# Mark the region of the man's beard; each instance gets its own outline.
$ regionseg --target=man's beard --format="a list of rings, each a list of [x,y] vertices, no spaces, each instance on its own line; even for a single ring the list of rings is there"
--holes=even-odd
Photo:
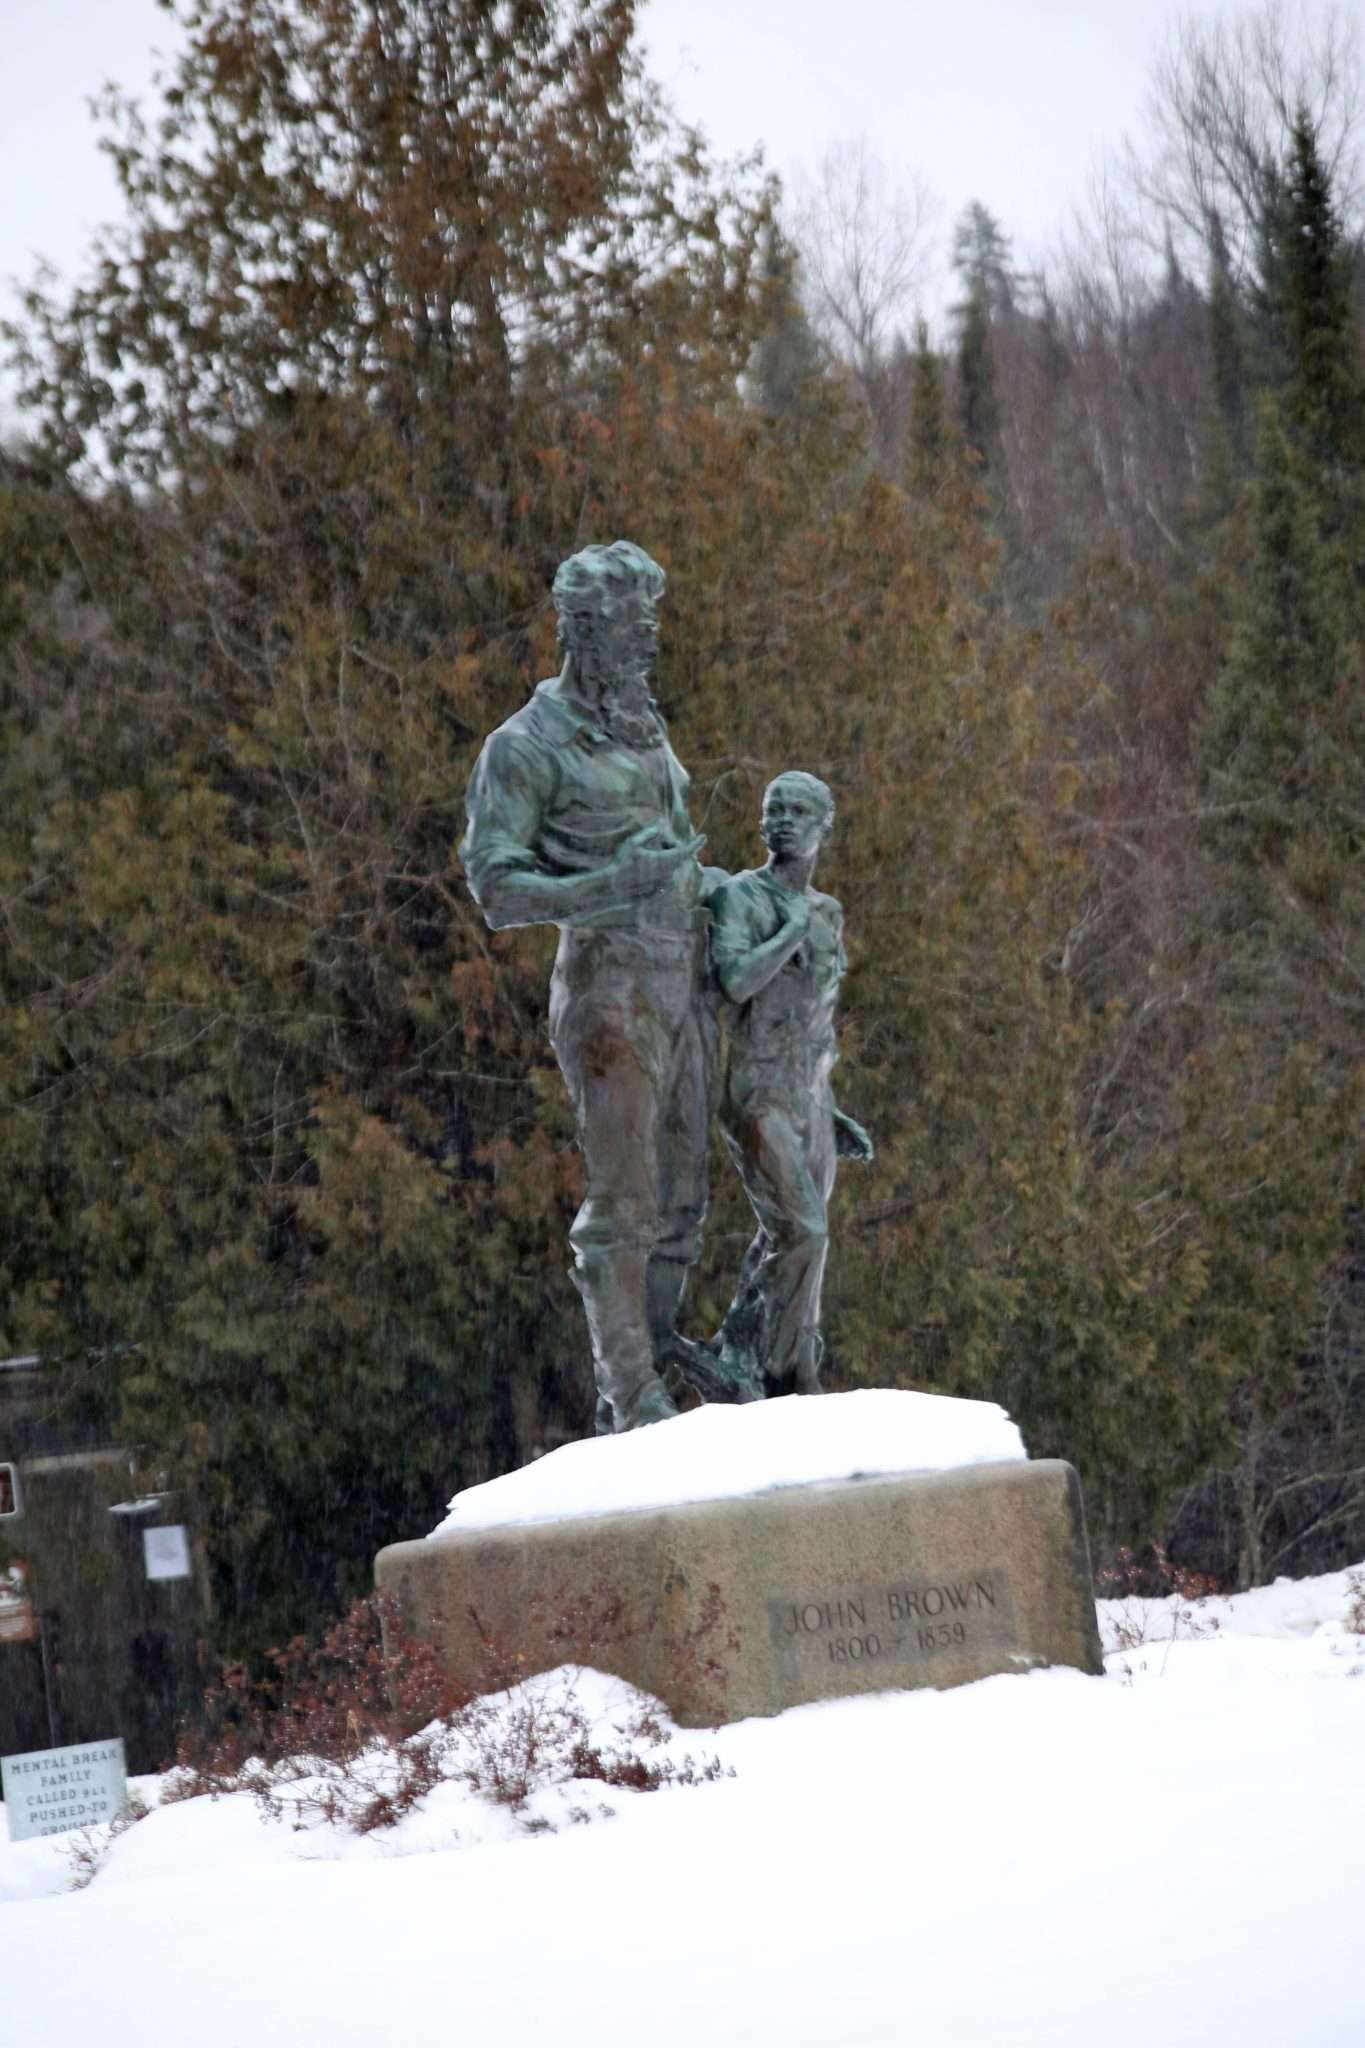
[[[644,674],[611,681],[603,687],[598,706],[598,716],[605,731],[617,742],[635,750],[657,748],[663,743],[664,729]]]
[[[655,749],[663,744],[666,732],[650,692],[648,666],[633,665],[618,669],[612,667],[613,652],[609,635],[597,632],[595,620],[587,618],[577,622],[577,631],[565,635],[577,668],[577,686],[585,700],[592,705],[595,719],[612,739],[633,750]]]

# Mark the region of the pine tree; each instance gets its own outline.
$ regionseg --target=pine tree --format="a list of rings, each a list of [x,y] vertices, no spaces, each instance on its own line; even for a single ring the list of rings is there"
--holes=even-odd
[[[1348,813],[1333,810],[1333,789],[1339,787],[1338,741],[1334,734],[1345,669],[1346,624],[1339,586],[1320,537],[1313,507],[1296,477],[1277,406],[1270,399],[1262,400],[1256,449],[1255,549],[1247,584],[1245,610],[1231,653],[1211,695],[1199,743],[1205,786],[1216,803],[1235,807],[1218,837],[1256,861],[1283,861],[1296,835],[1316,832],[1333,820],[1348,844],[1355,837]]]
[[[989,316],[1000,317],[1014,309],[1019,279],[1013,265],[1011,243],[998,221],[980,201],[972,201],[965,209],[954,230],[951,264],[970,294],[974,290],[982,296]]]
[[[1364,969],[1365,892],[1360,879],[1365,768],[1361,648],[1353,638],[1339,535],[1348,500],[1339,436],[1351,437],[1350,408],[1333,407],[1350,378],[1332,286],[1330,212],[1307,125],[1300,122],[1284,180],[1276,179],[1253,305],[1251,364],[1276,390],[1263,393],[1258,409],[1249,559],[1234,597],[1236,628],[1197,737],[1200,774],[1211,808],[1202,836],[1210,861],[1200,963],[1215,992],[1222,1029],[1204,1072],[1235,1069],[1241,1104],[1228,1095],[1211,1153],[1204,1158],[1206,1100],[1186,1125],[1189,1199],[1201,1210],[1212,1279],[1202,1348],[1224,1355],[1229,1387],[1228,1511],[1240,1584],[1258,1583],[1316,1525],[1350,1527],[1349,1468],[1359,1465],[1365,1436],[1365,1378],[1358,1365],[1363,1302],[1349,1275],[1359,1270],[1359,990]],[[1232,1202],[1224,1152],[1241,1158]]]
[[[802,305],[796,277],[797,258],[773,224],[767,229],[764,242],[762,277],[767,309],[767,324],[755,354],[751,375],[756,402],[768,416],[789,420],[801,418],[816,398],[824,364],[822,349]]]
[[[1285,318],[1287,242],[1290,232],[1286,208],[1286,195],[1279,165],[1270,161],[1263,166],[1256,211],[1253,260],[1247,293],[1247,358],[1253,386],[1257,390],[1281,395],[1290,374],[1290,350]]]
[[[958,311],[957,388],[957,416],[964,445],[985,473],[998,464],[1000,420],[996,389],[988,301],[983,290],[974,286]]]
[[[1330,530],[1336,534],[1362,511],[1361,488],[1365,473],[1365,386],[1353,306],[1351,259],[1329,173],[1321,157],[1310,113],[1301,106],[1296,112],[1283,182],[1282,295],[1289,373],[1284,403],[1286,419],[1305,457]]]
[[[922,317],[916,321],[915,344],[910,377],[910,413],[907,439],[906,478],[909,489],[919,494],[931,494],[941,483],[950,452],[950,434],[942,365],[939,356],[930,347],[926,321]]]
[[[367,1583],[375,1545],[425,1526],[448,1493],[585,1427],[592,1381],[562,1248],[579,1187],[570,1115],[545,1040],[546,935],[491,939],[451,865],[477,743],[553,663],[549,576],[583,533],[638,532],[670,560],[686,553],[699,489],[732,493],[751,421],[736,394],[761,333],[759,270],[771,196],[759,177],[730,186],[655,112],[622,0],[458,0],[185,0],[183,45],[161,119],[121,128],[116,155],[127,208],[118,251],[64,302],[30,295],[27,394],[58,476],[102,466],[108,486],[92,499],[65,485],[59,527],[79,631],[30,608],[9,662],[15,699],[43,705],[1,848],[7,910],[0,1105],[22,1133],[0,1347],[104,1360],[116,1382],[126,1439],[195,1492],[207,1531],[223,1642],[278,1640]]]
[[[1013,308],[1016,277],[1010,263],[1010,243],[997,222],[981,202],[971,202],[955,229],[952,263],[965,288],[964,298],[952,308],[957,328],[957,377],[956,412],[964,446],[986,474],[999,465],[1000,418],[992,343],[992,322],[1007,316]]]

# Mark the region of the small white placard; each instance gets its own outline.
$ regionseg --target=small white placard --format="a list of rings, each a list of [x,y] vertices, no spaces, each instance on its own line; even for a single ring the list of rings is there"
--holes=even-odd
[[[0,1642],[34,1643],[39,1640],[39,1628],[33,1602],[27,1591],[27,1568],[24,1562],[16,1560],[5,1570],[0,1570]]]
[[[187,1532],[184,1525],[149,1526],[142,1531],[146,1573],[148,1580],[182,1579],[191,1576],[191,1566]]]
[[[113,1819],[128,1801],[124,1743],[120,1737],[0,1758],[0,1772],[11,1842],[94,1826]]]

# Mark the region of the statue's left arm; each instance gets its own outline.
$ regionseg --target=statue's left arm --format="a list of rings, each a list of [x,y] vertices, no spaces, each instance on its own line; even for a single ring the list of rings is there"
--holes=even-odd
[[[719,886],[711,900],[712,929],[711,942],[713,972],[723,995],[738,1007],[748,1002],[774,978],[803,942],[809,930],[809,909],[803,897],[771,894],[770,907],[781,919],[775,932],[763,940],[755,931],[747,893],[753,878],[740,875]]]

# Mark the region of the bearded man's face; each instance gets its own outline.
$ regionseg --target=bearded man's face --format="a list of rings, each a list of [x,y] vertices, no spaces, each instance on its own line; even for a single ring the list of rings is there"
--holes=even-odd
[[[595,706],[604,728],[623,744],[638,749],[661,745],[664,732],[650,693],[650,681],[657,653],[658,629],[655,607],[639,594],[629,591],[613,598],[605,608],[591,614],[580,614],[573,619],[566,639],[575,659],[579,690]]]
[[[629,703],[646,695],[657,654],[658,626],[654,607],[638,594],[627,591],[597,613],[579,616],[574,622],[571,640],[582,685],[596,702],[619,696]]]

